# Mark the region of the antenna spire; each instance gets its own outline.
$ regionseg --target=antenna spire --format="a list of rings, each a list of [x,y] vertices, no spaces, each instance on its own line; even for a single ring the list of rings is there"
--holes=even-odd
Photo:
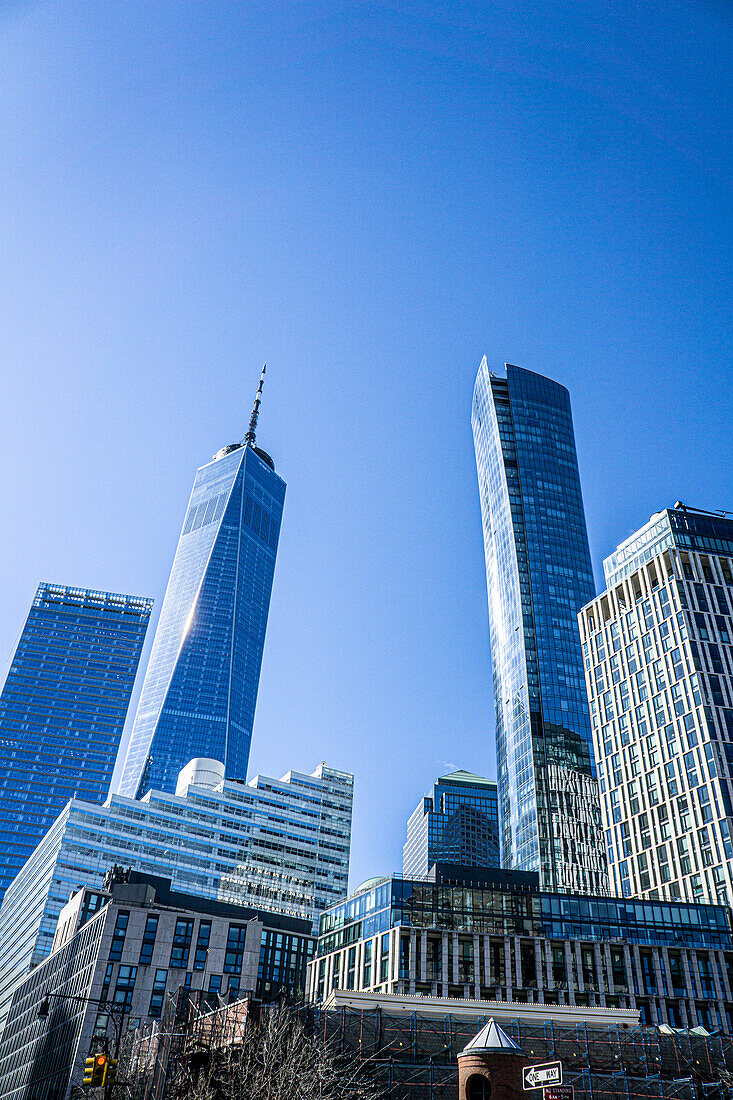
[[[256,393],[248,430],[244,438],[244,443],[254,447],[256,435],[256,430],[262,394],[264,379],[266,371],[266,362],[263,366],[258,387]]]

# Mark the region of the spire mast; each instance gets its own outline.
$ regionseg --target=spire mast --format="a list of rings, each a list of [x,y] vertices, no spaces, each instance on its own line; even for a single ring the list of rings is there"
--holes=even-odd
[[[266,368],[266,362],[263,366],[250,420],[248,430],[244,438],[244,443],[253,446],[255,446],[256,430]]]

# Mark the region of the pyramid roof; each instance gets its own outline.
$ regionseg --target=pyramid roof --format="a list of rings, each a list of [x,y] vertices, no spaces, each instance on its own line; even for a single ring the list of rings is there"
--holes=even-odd
[[[495,786],[497,782],[464,770],[457,770],[457,771],[441,776],[438,781],[450,781],[472,785],[489,786],[487,785]]]
[[[495,1021],[493,1016],[466,1046],[461,1053],[484,1051],[499,1051],[506,1053],[524,1054],[522,1050],[514,1041]]]

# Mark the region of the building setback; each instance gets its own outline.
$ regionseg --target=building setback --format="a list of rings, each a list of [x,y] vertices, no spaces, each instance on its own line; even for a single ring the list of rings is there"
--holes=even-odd
[[[422,799],[408,821],[406,842],[403,849],[403,874],[407,877],[426,877],[432,865],[438,862],[467,866],[499,867],[498,795],[496,782],[462,771],[458,771],[437,779],[430,794]]]
[[[547,378],[508,364],[505,380],[490,372],[485,357],[479,368],[473,396],[472,419],[484,537],[496,720],[497,758],[503,867],[539,872],[544,888],[595,893],[607,891],[598,794],[576,619],[577,612],[595,593],[583,505],[568,390]]]
[[[433,881],[390,878],[372,880],[322,916],[316,957],[309,967],[308,994],[311,1002],[325,1002],[334,988],[430,997],[638,1010],[643,1023],[733,1031],[733,935],[728,908],[540,892],[535,873],[470,870],[436,867]]]
[[[648,523],[629,538],[604,562],[607,590],[581,610],[579,621],[596,755],[598,763],[608,862],[615,890],[623,895],[733,903],[731,775],[733,764],[733,519],[677,505],[652,516]]]
[[[245,442],[226,446],[197,471],[165,595],[118,788],[120,794],[140,798],[149,788],[173,792],[181,768],[193,757],[212,758],[224,762],[227,778],[245,780],[285,492],[285,482],[276,474],[272,458],[255,445],[255,431],[262,379]]]
[[[52,954],[16,987],[0,1043],[0,1094],[7,1100],[28,1100],[44,1096],[64,1100],[73,1085],[80,1086],[85,1059],[100,1048],[113,1055],[127,1030],[162,1018],[166,999],[182,987],[213,1008],[250,992],[267,999],[282,993],[295,998],[304,988],[306,965],[315,946],[309,922],[225,904],[171,891],[170,881],[143,874],[111,874],[102,891],[83,888],[60,913]]]
[[[0,914],[0,1027],[16,982],[50,953],[58,916],[69,897],[83,886],[99,889],[109,866],[120,865],[171,879],[177,891],[309,920],[312,927],[323,909],[347,894],[353,788],[353,777],[321,764],[311,776],[291,771],[279,780],[257,776],[247,784],[223,780],[223,766],[216,761],[194,761],[182,771],[177,795],[152,790],[141,801],[114,795],[102,807],[72,799],[9,887]]]
[[[41,583],[37,591],[15,649],[0,699],[0,897],[70,798],[76,796],[92,803],[106,799],[152,607],[152,600],[142,597],[46,583]]]

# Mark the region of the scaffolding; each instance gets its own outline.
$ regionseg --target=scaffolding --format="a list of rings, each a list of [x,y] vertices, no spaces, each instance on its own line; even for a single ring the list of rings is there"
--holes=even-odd
[[[563,1082],[574,1086],[577,1100],[733,1100],[733,1039],[727,1036],[685,1033],[663,1034],[656,1027],[593,1027],[586,1024],[560,1025],[551,1021],[536,1024],[502,1020],[502,1025],[530,1059],[538,1063],[559,1060],[563,1063]],[[311,1009],[313,1034],[322,1042],[333,1044],[338,1050],[355,1052],[368,1064],[370,1074],[387,1089],[389,1100],[440,1100],[457,1095],[457,1055],[486,1022],[489,1017],[421,1016],[418,1012],[391,1015],[381,1009],[340,1008],[336,1009]]]
[[[551,1021],[530,1024],[523,1021],[502,1019],[502,1026],[532,1062],[562,1061],[564,1083],[575,1087],[575,1100],[733,1100],[733,1037],[679,1032],[667,1034],[654,1027],[564,1025]],[[387,1100],[456,1100],[458,1077],[457,1055],[488,1020],[488,1016],[392,1014],[378,1007],[366,1009],[299,1006],[290,1011],[315,1041],[335,1052],[358,1057],[366,1074],[384,1089]],[[212,1008],[206,999],[182,990],[168,1001],[161,1024],[139,1038],[138,1063],[147,1066],[147,1086],[137,1094],[145,1100],[165,1100],[167,1086],[193,1080],[198,1067],[214,1052],[242,1044],[247,1026],[255,1026],[272,1007],[255,1005],[248,999]]]

